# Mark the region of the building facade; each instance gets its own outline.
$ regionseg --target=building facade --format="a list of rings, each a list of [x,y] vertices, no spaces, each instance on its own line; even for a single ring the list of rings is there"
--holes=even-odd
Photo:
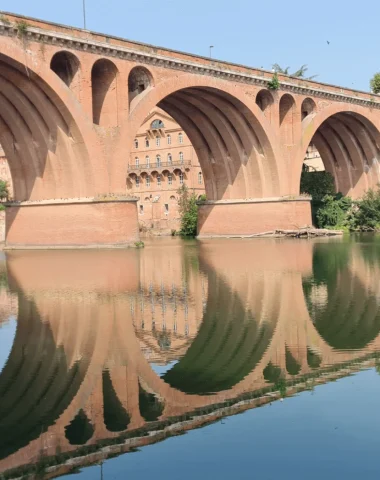
[[[180,225],[178,206],[178,189],[185,184],[199,196],[205,193],[203,176],[196,153],[187,135],[174,119],[157,107],[147,116],[137,134],[135,139],[128,166],[127,193],[138,197],[138,214],[141,231],[151,231],[157,233],[169,233],[173,230],[178,230]]]

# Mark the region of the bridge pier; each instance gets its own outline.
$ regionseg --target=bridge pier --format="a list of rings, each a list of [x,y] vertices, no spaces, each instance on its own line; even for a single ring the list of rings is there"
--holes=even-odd
[[[198,237],[248,236],[253,234],[280,229],[293,229],[312,225],[311,208],[310,199],[303,197],[279,197],[275,198],[271,198],[212,201],[208,201],[203,204],[199,205],[198,228]]]
[[[49,200],[9,203],[6,210],[6,227],[5,248],[10,249],[47,248],[76,248],[119,247],[131,245],[139,240],[139,233],[136,200],[129,200],[109,199],[103,200],[84,198],[81,199],[55,200]]]

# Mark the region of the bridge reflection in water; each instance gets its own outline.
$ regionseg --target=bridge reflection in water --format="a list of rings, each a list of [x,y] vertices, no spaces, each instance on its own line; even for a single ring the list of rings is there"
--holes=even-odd
[[[16,334],[0,376],[0,473],[16,477],[22,472],[44,469],[48,478],[155,441],[163,439],[169,435],[209,423],[222,416],[258,406],[277,398],[375,364],[380,343],[380,260],[372,243],[291,241],[208,241],[189,243],[169,239],[151,243],[143,250],[11,252],[3,262],[1,280],[7,277],[9,288],[1,293],[0,343],[6,317],[17,315]]]

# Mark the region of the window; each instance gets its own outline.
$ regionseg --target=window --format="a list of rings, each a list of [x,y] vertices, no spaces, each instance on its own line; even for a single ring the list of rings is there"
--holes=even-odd
[[[160,146],[160,137],[158,136],[156,136],[156,146]]]
[[[168,185],[172,185],[172,175],[168,175]]]
[[[180,133],[178,135],[178,142],[181,144],[183,144],[183,135],[184,134]]]
[[[179,159],[182,164],[184,161],[184,156],[183,152],[179,152]]]
[[[145,145],[148,149],[149,147],[149,140],[147,137],[145,140]]]
[[[180,185],[183,185],[184,181],[184,177],[183,173],[180,173],[179,175],[179,179]]]
[[[141,203],[139,207],[140,209],[140,215],[143,215],[144,213],[144,207]]]
[[[160,129],[164,128],[164,123],[159,119],[154,120],[151,124],[151,129]]]
[[[199,172],[198,175],[198,184],[202,184],[202,172]]]
[[[134,145],[136,149],[138,148],[139,144],[138,140],[136,138],[134,141]]]
[[[139,167],[139,158],[137,157],[135,157],[135,166],[138,167]]]
[[[167,215],[169,212],[169,204],[164,204],[164,213]]]
[[[161,186],[161,177],[159,174],[157,177],[157,185],[160,186]]]
[[[171,136],[169,133],[167,136],[167,144],[170,145],[171,145]]]
[[[146,155],[145,160],[147,168],[151,167],[150,166],[150,158],[151,157],[147,156]]]
[[[139,188],[140,184],[140,178],[138,177],[136,177],[136,188]]]
[[[160,167],[161,165],[161,159],[160,155],[157,155],[156,158],[156,163],[157,167]]]
[[[146,180],[146,186],[149,187],[150,187],[150,177],[147,177]]]
[[[167,161],[169,165],[172,165],[172,156],[169,152],[167,156]]]

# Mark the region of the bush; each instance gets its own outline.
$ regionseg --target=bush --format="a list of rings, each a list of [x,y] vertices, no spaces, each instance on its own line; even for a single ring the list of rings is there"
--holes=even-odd
[[[355,206],[348,218],[350,229],[364,231],[380,231],[380,189],[375,190],[369,189],[361,199],[355,202]]]
[[[376,72],[370,81],[370,87],[372,92],[376,94],[379,94],[380,92],[380,72],[377,73]]]
[[[277,72],[276,71],[273,75],[272,79],[269,81],[268,82],[267,87],[268,85],[268,89],[273,90],[278,90],[280,86],[280,84]]]
[[[190,192],[186,185],[182,185],[177,192],[179,196],[178,202],[179,210],[181,221],[181,226],[180,235],[188,237],[195,237],[197,233],[198,209],[197,202],[197,198],[195,192]]]
[[[353,203],[350,197],[345,197],[340,194],[334,195],[328,195],[324,196],[321,202],[321,206],[318,210],[316,214],[317,223],[319,228],[347,228],[347,215],[353,204]]]

